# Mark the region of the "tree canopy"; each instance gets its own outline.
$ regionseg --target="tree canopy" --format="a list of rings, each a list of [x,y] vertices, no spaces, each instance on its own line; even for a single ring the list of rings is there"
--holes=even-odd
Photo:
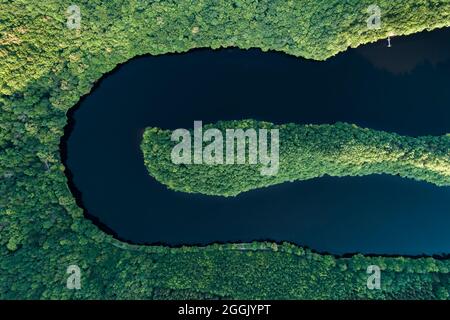
[[[204,129],[213,128],[225,133],[232,128],[245,130],[275,129],[279,131],[279,169],[275,175],[262,175],[261,168],[267,167],[259,162],[256,166],[249,161],[250,142],[247,137],[245,150],[247,155],[245,164],[179,164],[172,162],[171,153],[178,142],[171,141],[172,131],[149,127],[145,132],[141,146],[148,172],[160,182],[177,191],[201,193],[210,195],[233,196],[245,191],[290,181],[310,179],[327,175],[340,177],[345,176],[358,176],[383,173],[425,181],[441,186],[450,186],[450,136],[433,137],[429,136],[413,138],[385,132],[361,128],[340,122],[333,125],[300,125],[292,124],[278,125],[252,120],[238,120],[206,125]],[[226,154],[226,143],[221,143],[219,149],[221,154]],[[203,141],[203,150],[214,143],[214,141]],[[267,138],[267,148],[271,148],[271,139]],[[235,151],[238,145],[234,139]],[[192,147],[189,152],[195,154]]]
[[[86,219],[69,190],[60,155],[60,141],[67,121],[66,114],[82,96],[89,93],[95,82],[118,65],[138,55],[182,52],[201,47],[217,48],[235,46],[244,49],[256,47],[266,50],[279,50],[295,56],[323,60],[351,47],[384,38],[389,34],[403,35],[450,25],[450,0],[376,0],[382,11],[382,28],[373,30],[367,28],[368,8],[375,0],[289,0],[185,0],[173,1],[151,0],[77,0],[80,16],[68,8],[74,4],[72,0],[16,0],[0,2],[0,295],[0,299],[66,299],[189,298],[287,298],[340,299],[363,298],[390,299],[398,298],[445,299],[449,297],[449,260],[353,256],[348,259],[313,253],[309,250],[288,244],[263,243],[174,248],[159,246],[134,246],[115,240]],[[369,291],[366,286],[366,267],[371,264],[381,265],[385,282],[380,290]],[[81,271],[81,290],[69,290],[65,287],[67,266],[77,264]],[[434,138],[422,142],[434,146]]]

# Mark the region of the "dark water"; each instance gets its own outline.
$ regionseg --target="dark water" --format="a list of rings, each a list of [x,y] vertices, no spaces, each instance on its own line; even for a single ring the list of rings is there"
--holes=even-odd
[[[450,253],[450,189],[390,176],[373,176],[357,178],[324,178],[285,184],[246,193],[234,198],[225,198],[179,193],[168,190],[147,174],[139,147],[144,128],[148,126],[167,128],[191,128],[195,119],[205,123],[231,119],[252,118],[280,123],[333,123],[343,121],[367,127],[411,135],[440,135],[450,131],[450,31],[444,30],[392,40],[393,47],[388,49],[383,41],[341,54],[326,62],[308,61],[279,53],[232,49],[216,51],[198,50],[184,54],[135,58],[104,78],[70,115],[70,123],[62,147],[73,191],[87,212],[121,239],[136,243],[161,243],[172,245],[263,240],[288,241],[320,251],[338,254],[358,252],[377,254],[403,254],[412,255]]]

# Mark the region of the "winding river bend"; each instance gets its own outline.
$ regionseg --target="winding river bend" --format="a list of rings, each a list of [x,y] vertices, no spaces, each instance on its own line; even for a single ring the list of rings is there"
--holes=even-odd
[[[242,194],[234,198],[225,198],[172,192],[148,175],[139,146],[144,129],[149,126],[171,129],[192,127],[194,119],[210,122],[251,118],[279,123],[333,123],[341,121],[406,135],[440,135],[450,132],[450,30],[441,30],[392,40],[392,49],[383,41],[346,52],[324,62],[309,61],[274,52],[264,53],[256,49],[195,50],[185,54],[140,57],[128,62],[101,80],[94,90],[69,113],[69,122],[62,143],[62,156],[66,165],[71,189],[88,216],[100,226],[120,239],[139,244],[202,245],[218,242],[247,242],[255,240],[287,241],[319,251],[340,254],[346,253],[426,255],[450,253],[450,188],[440,188],[430,184],[385,175],[354,178],[323,178],[284,184]]]

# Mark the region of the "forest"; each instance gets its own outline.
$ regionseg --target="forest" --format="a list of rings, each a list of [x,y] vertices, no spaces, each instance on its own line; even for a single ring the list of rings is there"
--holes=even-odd
[[[367,257],[359,254],[343,257],[315,253],[310,250],[293,245],[261,242],[248,244],[216,244],[205,247],[136,246],[118,241],[102,231],[83,215],[68,187],[60,152],[60,142],[67,120],[66,114],[93,86],[102,76],[133,57],[145,54],[154,55],[183,52],[200,47],[216,49],[233,46],[245,49],[277,50],[299,57],[324,60],[351,47],[385,38],[390,33],[402,35],[449,26],[450,0],[317,0],[233,0],[181,0],[175,1],[101,0],[13,0],[0,3],[0,299],[278,299],[448,299],[450,288],[450,260],[427,257]],[[368,290],[366,268],[372,264],[380,265],[384,281],[380,290]],[[66,289],[67,267],[76,264],[81,268],[81,290]],[[374,30],[367,28],[368,9],[376,1],[382,11],[382,28]],[[440,146],[444,139],[424,138],[420,141],[405,139],[413,144],[411,150],[417,150],[415,142],[434,147]],[[422,179],[439,180],[434,171],[423,171]],[[68,9],[75,1],[81,15],[75,16]],[[365,135],[371,133],[354,129],[355,133]]]
[[[262,128],[269,130],[280,130],[279,146],[280,170],[273,176],[261,175],[260,171],[261,165],[255,166],[248,161],[244,164],[222,165],[206,164],[196,165],[188,164],[180,165],[172,161],[171,152],[176,144],[171,139],[172,131],[155,128],[149,128],[145,131],[141,147],[143,151],[145,164],[151,176],[176,191],[226,196],[234,196],[243,192],[289,181],[312,179],[326,175],[339,177],[346,176],[360,176],[374,174],[389,174],[428,182],[441,186],[450,186],[450,135],[435,137],[430,136],[413,138],[385,132],[360,128],[355,125],[340,123],[332,125],[301,125],[291,124],[279,125],[253,120],[241,120],[237,121],[225,121],[204,126],[205,130],[211,127],[224,132],[230,128],[258,130]],[[247,145],[251,142],[247,138]],[[211,144],[204,141],[204,145]]]

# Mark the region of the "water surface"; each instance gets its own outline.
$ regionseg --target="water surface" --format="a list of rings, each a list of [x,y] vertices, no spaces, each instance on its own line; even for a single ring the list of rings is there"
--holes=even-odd
[[[450,131],[450,31],[442,30],[393,40],[391,48],[383,41],[341,54],[325,62],[314,62],[274,52],[264,53],[258,50],[225,49],[220,51],[204,50],[155,57],[147,56],[134,59],[104,78],[70,115],[62,150],[73,191],[88,215],[120,239],[135,243],[178,245],[207,244],[218,242],[246,242],[256,240],[287,241],[319,251],[337,254],[360,252],[368,254],[400,254],[413,255],[450,253],[450,189],[391,176],[372,176],[356,178],[323,178],[279,185],[242,194],[235,198],[226,198],[187,194],[170,191],[147,174],[139,147],[144,129],[149,126],[168,128],[191,128],[195,119],[210,122],[251,118],[279,123],[332,123],[343,121],[366,127],[409,135],[440,135]]]

